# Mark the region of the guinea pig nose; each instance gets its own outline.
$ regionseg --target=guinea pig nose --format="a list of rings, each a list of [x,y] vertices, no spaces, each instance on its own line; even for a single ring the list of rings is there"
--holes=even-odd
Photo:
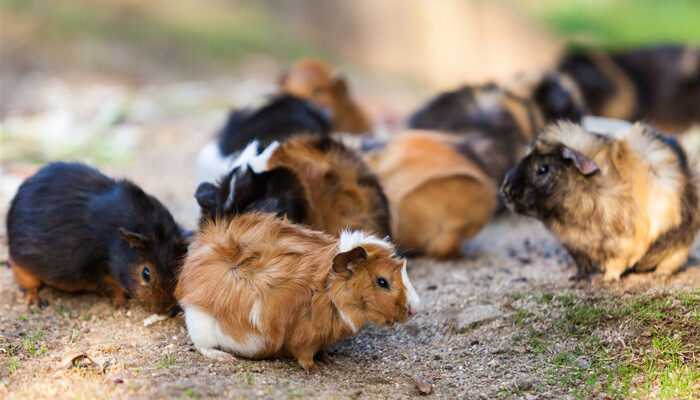
[[[417,310],[410,306],[408,307],[407,308],[407,313],[408,317],[412,317],[417,314]]]

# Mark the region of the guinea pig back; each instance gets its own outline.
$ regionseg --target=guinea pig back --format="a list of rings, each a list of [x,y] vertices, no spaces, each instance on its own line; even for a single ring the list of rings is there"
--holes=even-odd
[[[437,258],[446,258],[458,255],[463,241],[475,235],[492,216],[496,202],[496,190],[494,182],[486,175],[476,163],[464,157],[450,144],[455,138],[451,136],[428,131],[411,131],[394,137],[381,149],[368,154],[366,159],[371,168],[377,173],[388,196],[392,218],[392,239],[407,251]]]
[[[361,232],[343,232],[338,239],[324,233],[310,230],[267,214],[249,213],[233,217],[230,221],[219,220],[206,222],[200,230],[184,265],[176,291],[176,296],[183,307],[190,337],[199,351],[205,356],[219,360],[228,360],[235,356],[252,358],[292,356],[306,369],[313,367],[313,356],[342,338],[351,336],[367,323],[392,325],[404,321],[418,310],[419,300],[406,274],[405,261],[397,257],[389,243]]]

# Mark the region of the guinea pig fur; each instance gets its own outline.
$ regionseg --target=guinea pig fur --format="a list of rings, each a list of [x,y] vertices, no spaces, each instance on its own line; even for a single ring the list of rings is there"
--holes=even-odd
[[[206,220],[221,219],[228,219],[232,216],[252,211],[257,211],[273,213],[280,217],[285,217],[294,222],[301,223],[305,218],[308,207],[304,194],[303,186],[294,173],[286,167],[279,167],[258,173],[254,172],[247,163],[236,167],[218,183],[211,183],[207,182],[200,184],[196,191],[195,197],[201,209],[200,227]]]
[[[293,356],[304,369],[312,368],[314,355],[342,339],[354,335],[367,324],[390,325],[403,322],[419,311],[420,301],[406,273],[406,261],[396,255],[391,244],[360,231],[341,233],[339,238],[278,219],[269,214],[248,213],[225,220],[208,221],[199,231],[180,275],[176,295],[184,311],[189,334],[197,350],[206,357],[223,361],[231,360],[236,356],[255,358]]]
[[[367,155],[366,159],[371,169],[378,175],[389,200],[392,223],[392,240],[409,253],[423,254],[438,259],[459,256],[462,241],[474,236],[491,218],[496,204],[496,185],[475,162],[466,158],[451,144],[455,136],[426,131],[410,131],[391,138],[386,145]]]
[[[648,126],[637,123],[629,129],[608,136],[586,131],[574,124],[561,123],[548,127],[531,143],[528,153],[508,174],[501,188],[501,193],[507,205],[515,211],[541,219],[566,247],[578,266],[580,276],[597,270],[602,271],[606,281],[618,280],[626,270],[643,271],[655,269],[656,273],[666,275],[673,273],[685,262],[698,228],[698,196],[695,181],[697,172],[689,169],[685,153],[674,139],[664,137]]]
[[[578,52],[569,52],[560,62],[559,69],[572,77],[581,89],[592,114],[606,117],[633,120],[643,119],[652,121],[656,124],[683,130],[690,124],[698,121],[698,110],[700,110],[700,49],[696,46],[664,45],[655,45],[633,49],[608,53],[600,51]]]
[[[282,73],[279,79],[279,85],[282,92],[288,93],[308,100],[320,107],[331,110],[333,115],[332,124],[335,131],[361,134],[367,132],[371,129],[371,121],[352,98],[346,79],[342,76],[329,65],[317,59],[305,58],[294,63],[290,69]]]
[[[284,168],[294,173],[302,187],[303,193],[302,201],[307,207],[303,215],[302,223],[314,229],[321,230],[337,236],[344,230],[364,230],[381,237],[390,236],[388,203],[378,179],[358,156],[340,143],[330,138],[302,135],[280,143],[274,143],[248,162],[254,172],[261,173],[279,168]]]
[[[23,183],[12,201],[7,217],[10,264],[17,282],[25,290],[28,304],[40,305],[44,302],[37,293],[44,284],[66,291],[96,291],[109,298],[115,306],[125,305],[127,297],[136,299],[152,312],[168,312],[175,304],[174,291],[177,270],[186,253],[187,245],[184,235],[166,208],[157,200],[126,179],[116,181],[83,164],[55,162],[47,165]]]
[[[319,109],[309,101],[290,95],[280,95],[266,101],[261,107],[235,110],[231,112],[225,124],[219,132],[217,141],[205,145],[198,154],[196,161],[197,178],[199,182],[210,181],[215,181],[232,169],[232,164],[240,157],[243,150],[252,142],[257,142],[260,147],[265,148],[272,142],[299,134],[311,134],[325,136],[329,134],[331,128],[329,118]]]

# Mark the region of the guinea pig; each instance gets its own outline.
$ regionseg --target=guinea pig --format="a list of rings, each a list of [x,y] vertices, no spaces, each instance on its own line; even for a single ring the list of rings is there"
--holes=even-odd
[[[567,53],[560,63],[559,69],[571,76],[582,90],[586,101],[593,114],[606,117],[633,120],[646,119],[665,126],[684,129],[694,122],[698,122],[698,111],[700,107],[700,49],[696,46],[658,45],[608,53],[600,51],[578,52]]]
[[[181,272],[175,294],[184,312],[189,335],[198,351],[204,356],[221,361],[233,360],[235,356],[259,358],[292,356],[305,370],[314,367],[314,355],[342,339],[356,334],[367,324],[390,325],[404,322],[419,311],[420,301],[406,273],[406,261],[396,255],[391,244],[361,231],[343,231],[338,238],[279,219],[270,214],[248,213],[224,220],[209,221],[200,229]]]
[[[291,95],[280,95],[267,101],[260,107],[235,110],[231,112],[225,124],[219,132],[217,141],[205,145],[198,154],[196,161],[197,178],[199,182],[214,181],[230,171],[234,162],[238,159],[245,148],[253,141],[257,141],[259,146],[264,147],[275,141],[298,134],[309,134],[326,136],[331,132],[330,120],[323,111],[308,101]]]
[[[270,170],[256,173],[247,163],[234,168],[230,173],[226,175],[217,183],[211,183],[207,182],[200,184],[196,191],[195,197],[201,209],[200,227],[206,220],[227,218],[244,213],[254,211],[273,213],[280,217],[285,217],[294,222],[301,223],[305,218],[308,206],[304,196],[303,186],[295,174],[286,167],[278,167]]]
[[[176,304],[174,293],[177,270],[187,251],[187,243],[182,231],[166,208],[156,199],[128,180],[116,181],[83,164],[56,162],[47,165],[23,183],[12,201],[7,217],[7,231],[9,242],[10,264],[17,282],[26,292],[27,304],[41,305],[45,303],[37,291],[45,284],[67,292],[95,291],[109,298],[114,306],[124,306],[128,297],[136,299],[148,310],[161,313],[171,310]]]
[[[699,227],[698,216],[697,172],[690,169],[685,152],[674,139],[662,136],[649,126],[637,123],[630,128],[611,135],[604,135],[584,130],[579,126],[569,123],[560,123],[549,127],[533,140],[526,155],[508,174],[501,188],[501,193],[506,204],[515,211],[541,219],[565,246],[577,264],[580,277],[595,271],[604,272],[604,281],[616,281],[626,270],[645,271],[654,269],[657,274],[668,275],[676,271],[686,260],[691,246]]]
[[[370,167],[378,176],[388,198],[390,207],[392,240],[409,253],[420,254],[439,259],[459,256],[461,242],[474,236],[492,217],[496,204],[496,185],[476,162],[465,157],[458,151],[454,136],[426,131],[409,131],[392,137],[385,145],[367,154],[365,159]]]
[[[475,86],[468,85],[454,91],[440,94],[411,116],[409,126],[416,129],[426,129],[454,133],[464,138],[461,148],[468,151],[464,154],[467,158],[485,160],[485,171],[495,182],[501,182],[505,174],[524,154],[523,150],[528,142],[549,122],[561,119],[568,119],[578,122],[586,110],[581,96],[573,82],[564,76],[555,72],[543,71],[534,71],[520,74],[500,85],[493,83]]]
[[[301,135],[280,143],[275,142],[256,156],[243,160],[238,160],[236,164],[247,164],[254,173],[261,174],[281,168],[291,172],[301,186],[301,190],[290,178],[287,182],[274,183],[269,181],[267,188],[258,187],[257,193],[271,193],[273,197],[275,192],[283,191],[288,194],[284,202],[304,207],[296,215],[300,217],[296,222],[300,222],[314,229],[325,231],[337,237],[344,229],[365,230],[381,237],[390,236],[388,203],[378,179],[358,156],[339,142],[331,138],[306,135]],[[239,195],[235,190],[226,194],[232,203],[241,204],[244,209],[251,202],[238,200]],[[255,197],[259,202],[263,197]],[[249,153],[247,148],[244,153]]]
[[[338,131],[361,134],[369,131],[372,125],[369,119],[352,98],[346,79],[338,73],[329,65],[317,59],[305,58],[294,63],[291,68],[281,74],[278,81],[281,91],[309,100],[318,106],[330,110],[333,116],[332,120],[333,130]]]

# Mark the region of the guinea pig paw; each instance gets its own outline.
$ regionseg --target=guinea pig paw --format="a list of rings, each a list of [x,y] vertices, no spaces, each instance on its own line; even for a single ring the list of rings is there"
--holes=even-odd
[[[119,298],[112,298],[111,297],[110,302],[113,307],[117,309],[122,308],[128,308],[129,305],[127,299],[122,297],[117,297]]]
[[[334,360],[327,351],[324,350],[320,350],[316,355],[315,359],[319,360],[322,363],[327,365],[331,365],[336,364]]]
[[[301,366],[307,373],[311,373],[313,372],[315,368],[315,364],[313,360],[312,359],[308,360],[300,360],[302,359],[298,360],[298,361]]]
[[[603,282],[608,284],[613,283],[619,282],[621,274],[613,272],[606,271],[606,272],[603,278]]]
[[[49,305],[49,302],[45,299],[41,297],[37,294],[27,294],[25,301],[27,306],[29,307],[34,306],[38,308],[43,308]]]

